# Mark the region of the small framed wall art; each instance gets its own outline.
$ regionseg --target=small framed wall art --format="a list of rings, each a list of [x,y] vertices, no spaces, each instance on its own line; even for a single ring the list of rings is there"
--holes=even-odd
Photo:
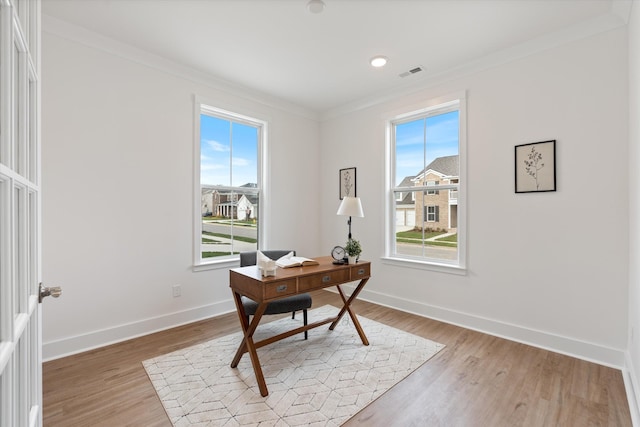
[[[339,197],[341,201],[345,196],[356,197],[356,167],[340,169],[339,174]]]
[[[520,145],[515,146],[515,193],[541,192],[549,192],[556,191],[556,183],[555,140],[544,141]]]

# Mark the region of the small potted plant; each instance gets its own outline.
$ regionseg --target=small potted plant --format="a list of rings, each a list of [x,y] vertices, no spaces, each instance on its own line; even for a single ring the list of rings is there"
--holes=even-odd
[[[348,264],[355,264],[360,255],[362,251],[362,248],[359,241],[353,239],[349,239],[345,247],[345,251],[348,257]]]

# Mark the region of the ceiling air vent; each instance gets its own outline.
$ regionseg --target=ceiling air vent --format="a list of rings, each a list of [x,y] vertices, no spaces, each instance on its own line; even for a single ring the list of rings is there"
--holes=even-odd
[[[403,78],[420,72],[424,70],[425,69],[421,66],[418,66],[400,74],[398,75]]]

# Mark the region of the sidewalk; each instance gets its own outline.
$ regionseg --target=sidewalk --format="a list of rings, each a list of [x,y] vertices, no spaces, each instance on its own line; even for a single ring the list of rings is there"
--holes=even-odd
[[[457,234],[457,231],[453,232],[451,232],[439,235],[429,238],[425,239],[425,241],[433,241]]]

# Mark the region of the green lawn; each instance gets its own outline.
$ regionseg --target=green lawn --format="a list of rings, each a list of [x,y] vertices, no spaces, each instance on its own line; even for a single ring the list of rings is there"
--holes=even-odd
[[[203,231],[202,234],[210,236],[223,238],[230,239],[232,238],[232,236],[227,234],[207,232]],[[237,236],[233,236],[233,239],[236,240],[251,243],[256,243],[258,239],[247,237]]]
[[[423,239],[423,233],[420,231],[409,230],[411,231],[407,231],[401,232],[396,233],[397,238],[418,239]],[[446,233],[442,231],[433,231],[431,232],[425,232],[424,234],[424,238],[430,238]]]
[[[457,234],[431,240],[427,240],[447,233],[446,232],[438,231],[424,232],[424,241],[423,238],[423,233],[420,231],[411,230],[411,231],[400,232],[396,233],[396,242],[400,243],[404,243],[435,246],[457,247]]]
[[[203,244],[212,243],[221,243],[221,241],[212,239],[204,238],[203,236],[202,241]]]
[[[211,217],[203,217],[202,221],[207,223],[214,222],[218,222],[224,224],[229,224],[233,223],[234,226],[252,227],[256,227],[256,221],[252,220],[247,221],[243,220],[230,220],[229,218]]]
[[[437,239],[436,240],[444,242],[450,242],[457,243],[457,234],[453,234],[455,235],[452,235],[444,237]]]

